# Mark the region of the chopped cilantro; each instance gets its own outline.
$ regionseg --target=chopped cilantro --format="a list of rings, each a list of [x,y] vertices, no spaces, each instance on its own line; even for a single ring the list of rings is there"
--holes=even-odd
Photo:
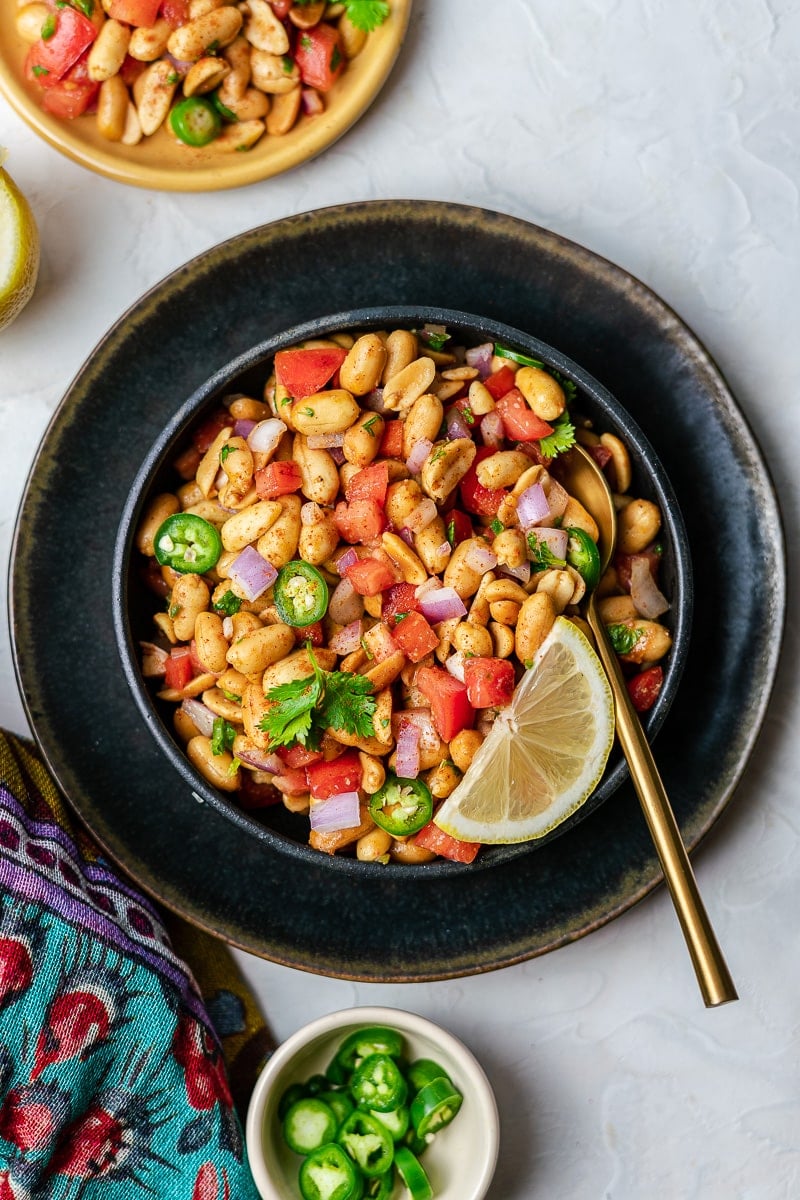
[[[335,73],[342,61],[342,56],[337,44],[334,48],[330,58],[330,70]]]
[[[174,85],[180,82],[181,78],[180,74],[176,72],[171,72],[167,77],[167,84]]]
[[[547,543],[539,539],[534,532],[530,532],[527,537],[529,556],[534,572],[554,568],[565,568],[566,560],[555,556]]]
[[[232,616],[239,612],[242,602],[241,598],[237,596],[229,589],[213,604],[213,608],[226,616]]]
[[[307,50],[311,49],[312,45],[312,41],[310,37],[305,33],[300,40],[300,44],[303,49]]]
[[[607,632],[613,648],[617,654],[626,654],[630,652],[643,635],[643,631],[624,624],[606,625]]]
[[[292,745],[297,742],[305,746],[315,746],[326,728],[340,729],[366,738],[374,732],[372,721],[376,708],[371,681],[364,676],[345,672],[325,672],[317,664],[311,645],[307,642],[306,647],[314,671],[313,675],[276,686],[266,693],[270,706],[258,727],[269,736],[271,749]]]
[[[366,656],[369,661],[373,661],[374,656],[366,642],[365,638],[362,637],[360,640],[360,645]]]
[[[231,453],[233,453],[234,448],[229,445],[224,445],[220,453],[220,463],[223,464],[226,462]]]
[[[369,33],[388,19],[390,6],[387,0],[345,0],[345,4],[348,18],[355,27]]]
[[[455,520],[451,519],[448,523],[446,533],[447,539],[451,547],[455,548]]]
[[[553,432],[540,440],[539,444],[542,454],[548,458],[552,458],[569,449],[575,444],[575,428],[570,419],[567,410],[553,422]]]
[[[71,5],[83,13],[87,18],[91,19],[94,11],[94,0],[71,0]]]
[[[475,424],[475,418],[469,405],[464,404],[461,409],[461,413],[464,420],[470,426]]]
[[[39,65],[33,65],[32,70],[34,76],[38,78],[49,75],[50,71],[46,68]]]
[[[374,428],[378,418],[378,414],[374,414],[366,420],[361,428],[371,436],[375,438]]]
[[[56,18],[54,14],[50,13],[45,20],[41,28],[41,38],[46,41],[53,37],[56,31]]]
[[[546,369],[543,362],[516,351],[500,343],[495,343],[494,348],[494,352],[496,356],[510,359],[520,365],[533,367],[541,369]]]
[[[491,521],[489,528],[496,535],[498,535],[504,531],[505,527],[501,521],[497,517]]]
[[[223,717],[216,717],[213,722],[211,744],[212,754],[219,755],[226,751],[231,751],[237,732],[236,728],[228,722]]]
[[[242,701],[242,697],[238,695],[228,691],[224,689],[220,689],[225,698],[229,700],[229,701],[238,705],[241,705]]]
[[[310,407],[305,407],[302,411],[306,416],[310,417],[314,417],[314,410]]]
[[[294,61],[289,54],[282,56],[282,61],[283,71],[287,74],[291,74],[294,68]]]

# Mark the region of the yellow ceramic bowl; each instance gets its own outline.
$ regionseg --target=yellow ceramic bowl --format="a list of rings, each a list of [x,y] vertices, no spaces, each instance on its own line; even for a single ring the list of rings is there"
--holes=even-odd
[[[29,45],[16,33],[17,0],[0,0],[0,91],[33,130],[55,148],[83,166],[120,182],[147,188],[186,192],[218,190],[246,185],[284,172],[319,154],[341,136],[369,107],[387,78],[399,52],[408,23],[412,0],[391,0],[391,14],[384,24],[370,34],[364,50],[349,64],[327,96],[325,112],[315,117],[301,116],[293,130],[281,137],[265,135],[246,153],[215,152],[213,143],[201,148],[191,148],[179,142],[165,126],[135,147],[109,141],[99,134],[93,114],[70,120],[56,119],[41,108],[41,90],[24,79],[23,67]]]

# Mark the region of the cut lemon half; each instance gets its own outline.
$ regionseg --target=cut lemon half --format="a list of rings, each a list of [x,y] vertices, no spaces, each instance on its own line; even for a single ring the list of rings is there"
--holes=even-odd
[[[516,690],[511,704],[499,714],[463,779],[441,806],[434,819],[439,828],[457,839],[492,844],[507,844],[544,837],[580,807],[600,782],[614,739],[615,725],[612,692],[599,658],[584,634],[566,618],[558,617]]]
[[[6,151],[0,147],[0,330],[12,322],[32,296],[38,273],[40,257],[39,235],[30,206],[11,178],[2,167]]]

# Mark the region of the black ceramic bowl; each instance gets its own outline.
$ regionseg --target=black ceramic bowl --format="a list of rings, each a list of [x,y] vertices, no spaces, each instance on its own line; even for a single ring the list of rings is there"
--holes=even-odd
[[[470,346],[497,341],[540,360],[573,381],[578,388],[573,410],[591,419],[597,431],[617,434],[629,449],[633,473],[631,494],[653,500],[661,509],[663,554],[659,584],[671,602],[664,621],[670,628],[674,644],[664,664],[664,684],[644,723],[650,740],[656,736],[676,695],[689,645],[692,604],[692,572],[688,542],[675,494],[656,453],[636,423],[608,391],[576,363],[528,332],[465,312],[446,309],[388,306],[347,311],[314,319],[264,341],[231,362],[186,399],[153,446],[135,477],[118,531],[114,557],[114,625],[123,670],[142,717],[164,755],[165,790],[174,771],[184,778],[199,802],[209,804],[237,825],[245,837],[260,839],[288,855],[356,875],[371,872],[442,874],[485,869],[537,848],[568,831],[610,797],[627,775],[627,766],[618,750],[613,751],[600,784],[582,807],[546,837],[514,845],[484,847],[473,864],[466,866],[439,859],[423,866],[365,864],[352,857],[323,855],[307,845],[307,818],[291,814],[280,804],[261,809],[261,819],[254,819],[206,781],[191,764],[170,725],[171,706],[159,703],[141,674],[138,642],[151,640],[157,600],[141,579],[140,558],[133,542],[140,515],[154,494],[173,488],[178,482],[172,464],[190,429],[227,396],[237,393],[260,396],[276,351],[307,339],[328,336],[338,331],[421,327],[425,322],[445,325],[457,342]]]

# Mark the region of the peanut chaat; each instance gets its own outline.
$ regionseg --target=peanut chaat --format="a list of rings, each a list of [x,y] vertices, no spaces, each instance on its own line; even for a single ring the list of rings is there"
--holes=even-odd
[[[440,326],[338,335],[277,351],[262,397],[232,394],[198,426],[175,460],[176,490],[153,497],[135,535],[147,582],[166,602],[154,618],[156,635],[142,646],[143,674],[156,682],[158,699],[174,705],[174,727],[198,773],[251,814],[276,803],[308,817],[310,846],[327,853],[346,852],[363,861],[421,863],[439,856],[469,863],[480,846],[449,837],[432,821],[438,804],[453,791],[560,613],[582,625],[578,607],[588,588],[598,587],[599,605],[639,712],[652,707],[663,681],[661,660],[672,644],[667,627],[658,620],[669,606],[658,585],[661,515],[656,504],[630,495],[631,461],[623,441],[580,418],[575,384],[544,364],[499,343],[464,348]],[[596,521],[558,481],[558,459],[576,440],[589,449],[608,477],[618,505],[618,554],[601,579]]]

